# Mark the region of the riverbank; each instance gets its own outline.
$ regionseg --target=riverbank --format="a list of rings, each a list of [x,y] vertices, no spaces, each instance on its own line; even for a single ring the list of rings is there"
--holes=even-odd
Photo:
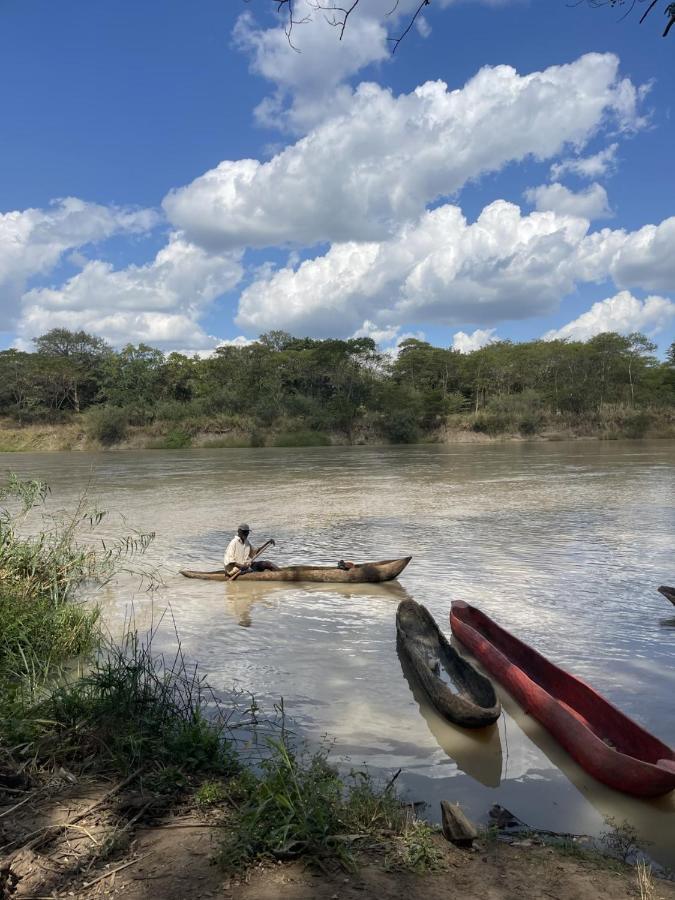
[[[311,430],[302,421],[288,420],[266,430],[243,418],[229,419],[221,417],[180,421],[155,421],[150,424],[134,425],[126,421],[106,422],[98,418],[94,423],[86,414],[69,416],[66,421],[55,424],[18,424],[10,418],[0,418],[0,452],[23,452],[178,449],[200,449],[266,447],[293,447],[359,445],[385,445],[393,443],[483,443],[499,441],[555,441],[585,439],[606,440],[652,438],[675,439],[675,408],[659,408],[639,410],[623,406],[608,406],[593,414],[551,416],[522,420],[497,413],[458,414],[446,417],[431,428],[425,430],[413,428],[392,442],[373,422],[356,423],[349,432]]]
[[[484,832],[469,850],[449,845],[439,833],[430,837],[435,859],[432,867],[405,865],[391,853],[392,837],[371,841],[371,847],[356,853],[348,869],[326,856],[319,865],[307,865],[305,860],[262,859],[244,870],[227,872],[218,862],[232,823],[226,809],[203,806],[204,787],[182,792],[180,800],[137,786],[116,791],[116,783],[61,772],[52,779],[47,790],[0,796],[0,817],[17,805],[21,807],[1,832],[4,845],[19,829],[35,835],[53,835],[36,849],[18,850],[10,864],[0,871],[0,899],[5,900],[118,897],[128,900],[195,900],[363,900],[370,897],[397,900],[446,900],[450,894],[463,900],[503,900],[507,898],[550,898],[554,900],[595,900],[600,896],[620,900],[674,900],[675,884],[655,878],[648,867],[635,868],[609,857],[575,847],[568,842],[545,843],[534,833],[505,844],[494,833]]]

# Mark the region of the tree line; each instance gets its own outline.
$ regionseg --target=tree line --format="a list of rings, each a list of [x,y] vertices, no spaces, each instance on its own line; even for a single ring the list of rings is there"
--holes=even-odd
[[[467,354],[411,338],[402,342],[396,354],[380,351],[371,338],[331,339],[300,338],[273,330],[247,346],[222,346],[207,358],[164,352],[142,343],[115,350],[98,336],[56,328],[35,339],[33,353],[12,349],[0,352],[0,414],[22,423],[52,423],[107,411],[108,419],[139,426],[159,421],[182,422],[232,417],[254,429],[269,430],[285,423],[311,431],[342,432],[350,437],[354,429],[368,422],[389,440],[411,441],[435,429],[453,415],[470,416],[475,430],[505,430],[508,423],[526,433],[535,433],[551,416],[588,416],[614,404],[631,411],[675,407],[675,342],[663,362],[654,357],[656,346],[641,334],[602,333],[584,342],[568,340],[497,341]]]

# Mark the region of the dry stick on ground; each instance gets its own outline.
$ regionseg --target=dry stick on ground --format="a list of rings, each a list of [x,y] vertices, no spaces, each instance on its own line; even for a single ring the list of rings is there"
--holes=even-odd
[[[0,819],[12,813],[28,802],[38,797],[40,793],[44,791],[44,789],[41,789],[36,792],[28,795],[22,800],[8,809],[0,813]]]
[[[139,857],[133,859],[125,862],[112,869],[108,870],[90,881],[84,883],[83,888],[89,888],[108,877],[134,864],[139,862],[148,856],[154,851],[148,851],[148,852]]]
[[[85,818],[134,780],[142,773],[143,769],[139,768],[122,781],[115,785],[100,798],[80,813],[71,818],[68,822],[62,824],[47,826],[39,831],[38,835],[26,844],[22,845],[15,850],[9,860],[4,860],[5,865],[19,852],[23,850],[34,850],[53,838],[49,833],[55,829],[66,828],[70,827]],[[11,843],[5,846],[11,846]]]

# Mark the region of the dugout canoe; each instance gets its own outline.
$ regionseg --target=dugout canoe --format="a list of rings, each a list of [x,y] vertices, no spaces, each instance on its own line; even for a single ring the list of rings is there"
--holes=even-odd
[[[538,720],[581,766],[596,779],[619,791],[641,797],[661,796],[675,789],[675,752],[623,713],[586,683],[555,665],[529,646],[512,635],[479,610],[461,601],[452,603],[450,621],[454,635],[506,689],[529,715]]]
[[[406,658],[418,682],[435,708],[449,721],[467,728],[482,728],[493,724],[500,716],[501,706],[491,681],[480,673],[450,645],[426,607],[409,598],[399,604],[396,620],[398,649],[400,654]]]
[[[675,605],[675,587],[665,586],[667,585],[663,585],[658,587],[658,591],[672,603]]]
[[[300,565],[288,566],[275,570],[246,573],[236,578],[235,583],[247,581],[321,582],[330,583],[379,583],[394,580],[405,568],[413,557],[409,556],[401,559],[362,563],[346,570],[335,567]],[[180,574],[188,578],[221,581],[229,581],[229,577],[223,569],[206,572],[181,570]]]

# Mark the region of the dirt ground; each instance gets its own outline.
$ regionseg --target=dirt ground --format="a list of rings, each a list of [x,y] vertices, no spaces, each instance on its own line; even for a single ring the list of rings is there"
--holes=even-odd
[[[675,900],[675,883],[654,880],[652,893],[640,894],[635,869],[569,855],[531,840],[516,840],[513,845],[491,840],[464,851],[446,843],[440,834],[437,839],[445,860],[445,870],[422,876],[399,871],[388,871],[382,854],[363,855],[356,873],[311,871],[299,862],[260,865],[238,879],[226,875],[212,862],[224,829],[215,820],[192,808],[148,808],[145,795],[113,793],[108,785],[65,785],[53,793],[35,797],[16,808],[20,795],[0,799],[0,900],[93,900],[107,897],[128,900],[353,900],[369,898],[400,900],[578,900],[641,898],[645,900]],[[33,841],[33,849],[18,849]]]

